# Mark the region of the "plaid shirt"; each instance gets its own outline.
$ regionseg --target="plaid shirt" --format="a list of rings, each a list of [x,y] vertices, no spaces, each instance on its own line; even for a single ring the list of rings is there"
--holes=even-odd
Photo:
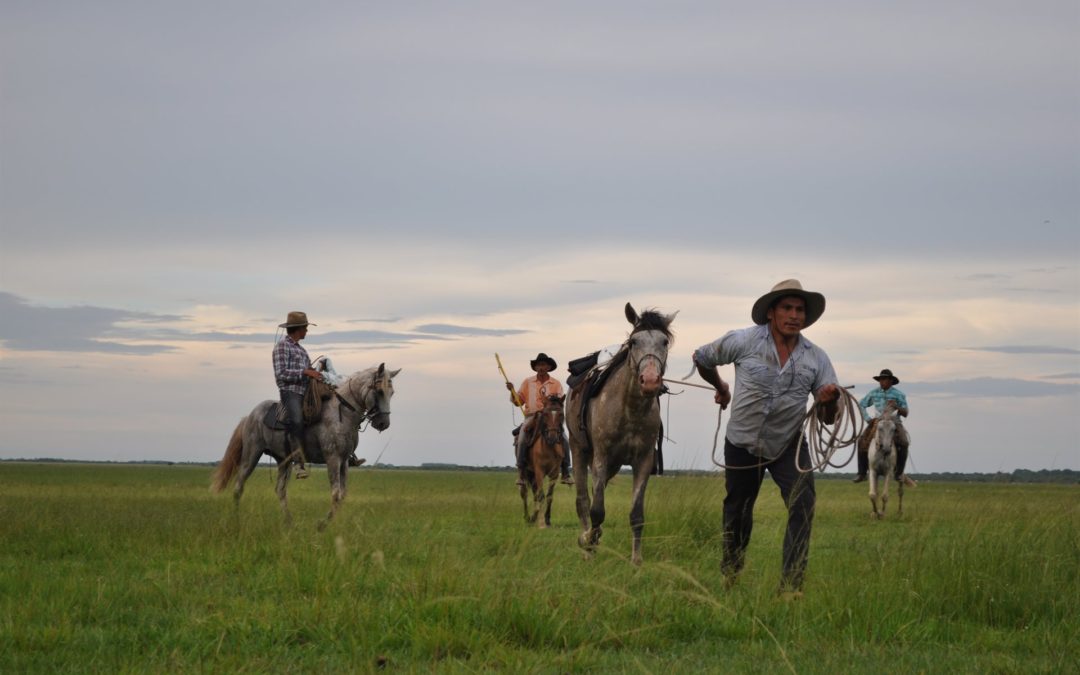
[[[307,351],[287,334],[276,344],[272,354],[275,377],[279,390],[283,392],[293,392],[304,396],[307,386],[307,379],[302,372],[310,367],[311,363]]]
[[[862,411],[863,419],[868,422],[872,419],[867,411],[867,407],[874,407],[879,416],[884,410],[885,406],[888,401],[895,401],[898,407],[907,409],[908,406],[905,394],[894,386],[891,387],[886,391],[879,386],[869,392],[859,401],[859,405]],[[901,422],[898,416],[896,421]]]

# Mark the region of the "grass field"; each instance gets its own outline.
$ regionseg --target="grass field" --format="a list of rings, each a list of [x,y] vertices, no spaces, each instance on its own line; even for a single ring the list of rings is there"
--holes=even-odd
[[[908,492],[904,517],[871,522],[865,484],[821,479],[805,598],[791,603],[776,599],[784,510],[776,490],[768,480],[759,499],[747,570],[734,590],[722,591],[719,558],[722,479],[668,475],[649,483],[643,567],[629,565],[629,478],[619,477],[609,490],[608,519],[599,555],[585,561],[576,545],[577,526],[570,487],[558,487],[550,531],[527,528],[510,473],[361,470],[350,473],[350,494],[341,516],[322,533],[314,527],[330,503],[323,470],[290,487],[294,527],[284,526],[266,467],[257,470],[237,511],[230,496],[208,493],[209,467],[1,463],[0,473],[0,672],[479,672],[972,672],[1077,672],[1080,665],[1080,490],[1076,486],[928,483]]]

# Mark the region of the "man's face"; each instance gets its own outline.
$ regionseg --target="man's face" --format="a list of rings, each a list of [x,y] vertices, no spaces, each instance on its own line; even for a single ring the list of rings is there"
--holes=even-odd
[[[545,362],[542,362],[537,364],[535,368],[535,372],[539,375],[544,375],[548,374],[551,370],[550,365]]]
[[[881,378],[877,381],[879,381],[880,386],[883,390],[887,390],[891,388],[892,384],[891,378]]]
[[[786,296],[779,299],[769,311],[767,317],[773,330],[782,336],[788,338],[798,336],[805,323],[806,318],[805,303],[803,298],[796,296]]]

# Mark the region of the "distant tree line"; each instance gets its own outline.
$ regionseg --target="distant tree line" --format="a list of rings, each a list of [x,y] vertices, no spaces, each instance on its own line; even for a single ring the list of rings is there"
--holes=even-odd
[[[910,474],[919,480],[950,482],[1080,484],[1080,471],[1068,469],[1038,470],[1019,469],[1008,473],[946,472]],[[475,466],[450,463],[423,463],[418,466],[401,466],[390,464],[366,465],[360,470],[420,470],[490,472],[511,472],[517,470],[510,466]],[[60,463],[158,465],[202,465],[215,466],[217,462],[176,462],[164,460],[119,461],[72,460],[52,458],[30,459],[0,459],[0,462]],[[717,475],[713,470],[666,470],[665,475],[683,475],[704,476]],[[831,473],[818,475],[817,479],[851,479],[854,474]]]

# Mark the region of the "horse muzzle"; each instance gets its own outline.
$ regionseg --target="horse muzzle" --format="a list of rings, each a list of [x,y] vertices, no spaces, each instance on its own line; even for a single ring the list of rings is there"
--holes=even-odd
[[[370,423],[372,427],[381,432],[390,427],[390,417],[388,413],[379,413],[372,417]]]

